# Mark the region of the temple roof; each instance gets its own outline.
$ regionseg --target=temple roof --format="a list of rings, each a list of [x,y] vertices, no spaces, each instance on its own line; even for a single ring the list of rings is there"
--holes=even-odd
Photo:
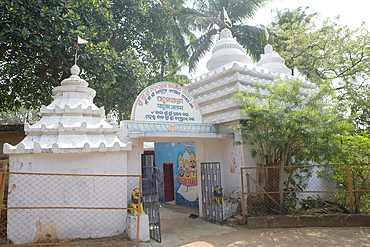
[[[81,153],[98,152],[121,151],[131,150],[131,143],[126,144],[121,142],[116,135],[118,131],[118,124],[112,125],[106,122],[104,118],[105,114],[104,107],[98,108],[93,102],[96,92],[92,89],[88,87],[88,83],[78,76],[80,70],[77,65],[73,65],[71,69],[71,76],[63,81],[60,86],[53,89],[54,100],[50,105],[41,107],[40,112],[42,117],[40,121],[32,125],[26,123],[24,129],[27,136],[20,143],[15,146],[4,144],[3,152],[7,154],[36,153]]]
[[[285,64],[285,60],[281,57],[277,54],[279,53],[273,51],[273,47],[269,44],[267,44],[264,49],[265,53],[261,55],[261,59],[260,60],[257,64],[259,66],[265,68],[274,73],[284,74],[291,75],[292,73],[291,69],[288,68]]]
[[[208,72],[193,80],[185,87],[195,98],[199,106],[203,116],[203,122],[207,124],[219,124],[247,118],[236,103],[231,99],[235,94],[240,91],[248,92],[253,94],[255,91],[255,84],[257,81],[262,88],[261,93],[267,97],[270,95],[264,85],[278,82],[276,80],[279,76],[283,81],[292,80],[291,71],[284,64],[285,60],[276,53],[269,44],[265,48],[265,53],[258,64],[253,64],[240,45],[232,36],[230,30],[225,29],[221,32],[219,41],[216,44],[211,58],[207,64]],[[308,91],[316,87],[314,83],[303,82],[300,92],[301,95],[306,95]]]
[[[244,52],[242,46],[237,42],[235,38],[233,38],[230,30],[225,28],[221,31],[220,35],[220,39],[212,51],[212,55],[211,59],[207,62],[206,66],[209,71],[227,65],[228,63],[239,62],[246,64],[250,64],[251,60]]]

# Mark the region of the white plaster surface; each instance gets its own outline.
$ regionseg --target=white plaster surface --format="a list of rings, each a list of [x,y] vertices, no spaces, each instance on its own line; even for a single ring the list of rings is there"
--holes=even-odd
[[[41,235],[47,236],[48,235],[55,236],[55,239],[63,239],[86,238],[90,237],[95,238],[111,236],[123,234],[126,227],[125,221],[126,217],[126,210],[110,210],[107,214],[107,210],[82,210],[78,209],[70,210],[65,209],[61,210],[33,210],[25,209],[21,210],[11,209],[8,212],[8,220],[10,219],[8,226],[8,239],[12,240],[14,244],[25,244],[40,241],[44,241],[49,238],[40,236]]]
[[[220,162],[221,166],[221,183],[223,188],[224,198],[233,198],[235,199],[239,197],[241,192],[241,183],[240,168],[242,164],[242,146],[235,145],[232,139],[221,139],[212,141],[208,140],[204,140],[205,152],[205,160],[208,162]]]
[[[150,240],[149,223],[149,218],[147,214],[141,213],[143,214],[140,214],[139,236],[139,241],[144,241],[142,242],[148,241]],[[133,214],[129,213],[127,217],[127,232],[129,236],[132,240],[136,240],[137,234],[137,224],[138,216]]]
[[[277,54],[279,53],[273,51],[273,47],[269,44],[267,44],[264,49],[264,54],[261,55],[261,58],[257,65],[265,68],[269,70],[274,73],[284,74],[291,75],[292,71],[285,65],[285,60],[281,57]]]
[[[233,38],[230,30],[225,28],[221,31],[220,38],[216,45],[212,51],[212,55],[211,59],[207,63],[207,69],[212,70],[220,67],[228,63],[233,62],[242,62],[247,64],[251,63],[251,59],[245,54],[244,50],[240,44]]]
[[[223,219],[225,220],[232,217],[238,214],[238,203],[236,202],[225,202],[225,205],[223,205]]]
[[[107,152],[105,153],[75,154],[37,154],[11,155],[9,158],[9,171],[14,172],[48,173],[77,174],[127,174],[127,152]]]
[[[92,102],[96,92],[87,86],[89,84],[78,76],[79,70],[78,66],[74,65],[71,69],[72,76],[62,81],[60,86],[53,89],[54,101],[48,106],[42,106],[40,112],[42,116],[41,120],[33,125],[25,124],[24,128],[27,135],[20,143],[14,146],[6,143],[3,148],[4,154],[41,153],[84,153],[114,151],[126,151],[131,149],[131,143],[122,143],[115,134],[118,132],[118,124],[112,125],[106,122],[104,118],[104,108],[99,108]]]
[[[8,207],[101,207],[105,208],[110,207],[123,208],[127,207],[127,185],[138,183],[138,179],[116,176],[103,177],[99,176],[69,176],[69,174],[127,174],[127,152],[113,152],[109,153],[71,154],[46,154],[10,155],[9,172],[34,173],[51,173],[68,174],[60,176],[54,175],[10,174],[9,181]],[[16,244],[31,243],[38,240],[47,234],[62,239],[97,237],[111,236],[123,233],[126,227],[126,210],[100,209],[9,209],[8,214],[8,237]]]
[[[9,182],[8,207],[25,207],[25,209],[9,209],[7,231],[8,237],[15,244],[21,244],[44,241],[49,239],[96,238],[122,234],[126,228],[126,210],[120,209],[83,209],[87,207],[114,208],[126,208],[128,203],[128,185],[138,187],[139,179],[116,176],[81,176],[81,174],[93,174],[120,175],[127,174],[127,151],[131,150],[131,142],[122,143],[117,137],[118,125],[110,125],[104,119],[104,109],[96,107],[93,101],[95,91],[87,87],[88,83],[78,76],[79,68],[75,64],[71,69],[72,76],[61,82],[62,86],[53,89],[54,100],[48,107],[43,106],[40,111],[42,117],[40,121],[33,125],[25,124],[25,131],[27,135],[20,143],[14,146],[4,143],[4,153],[9,154],[9,171],[29,174],[10,174]],[[29,207],[62,207],[57,209],[26,209]],[[66,175],[35,175],[31,173],[53,173]]]
[[[251,93],[255,93],[255,82],[258,81],[261,86],[261,93],[265,96],[269,95],[268,91],[262,87],[266,84],[275,83],[277,76],[282,77],[282,80],[289,80],[293,77],[289,76],[291,71],[284,64],[284,59],[274,52],[271,46],[267,45],[265,49],[265,53],[258,64],[251,64],[251,60],[245,53],[243,49],[232,36],[231,31],[225,28],[221,33],[220,38],[213,50],[213,54],[207,65],[209,72],[191,81],[185,88],[194,96],[200,107],[203,117],[203,122],[207,124],[220,124],[242,119],[247,119],[232,98],[237,92],[241,91]],[[309,89],[315,88],[315,84],[304,82],[300,94],[306,95]]]

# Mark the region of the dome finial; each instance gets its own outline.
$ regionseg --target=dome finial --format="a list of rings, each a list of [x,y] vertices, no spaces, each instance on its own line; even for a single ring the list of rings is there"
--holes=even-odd
[[[75,64],[70,68],[71,76],[68,78],[64,79],[61,83],[62,86],[71,85],[75,85],[85,87],[89,86],[88,85],[88,84],[85,80],[81,79],[78,75],[79,75],[80,71],[79,67]]]
[[[220,38],[224,39],[228,38],[232,38],[232,34],[230,30],[226,28],[225,28],[221,31],[220,36],[221,36]]]
[[[272,54],[273,52],[273,47],[269,44],[267,44],[264,49],[266,55],[267,54]]]
[[[79,75],[80,71],[79,67],[75,64],[71,67],[70,71],[72,75]]]

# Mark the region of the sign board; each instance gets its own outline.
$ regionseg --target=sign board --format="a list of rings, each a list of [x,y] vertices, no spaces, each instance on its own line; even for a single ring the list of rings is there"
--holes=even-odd
[[[160,122],[185,123],[202,123],[203,121],[199,107],[192,95],[184,88],[177,84],[169,82],[159,82],[144,89],[137,98],[132,109],[131,120],[143,121]]]

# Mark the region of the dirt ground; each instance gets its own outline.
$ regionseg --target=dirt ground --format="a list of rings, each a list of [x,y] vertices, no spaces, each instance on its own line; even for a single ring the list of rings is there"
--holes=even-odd
[[[286,229],[282,228],[274,229],[247,229],[239,226],[237,231],[222,235],[214,236],[197,236],[198,240],[188,244],[180,245],[184,247],[197,246],[225,246],[229,247],[240,246],[280,246],[282,247],[303,246],[351,246],[355,247],[360,246],[370,246],[370,227],[336,228],[294,228]]]
[[[302,247],[323,246],[348,246],[355,247],[366,246],[370,247],[370,227],[349,227],[327,228],[322,227],[312,228],[292,228],[260,229],[249,229],[244,226],[231,227],[225,226],[221,226],[207,222],[202,219],[192,219],[188,217],[191,213],[198,213],[196,208],[191,208],[163,203],[161,209],[162,244],[152,240],[146,243],[140,243],[140,246],[171,246],[194,247],[207,247],[218,246],[237,247],[248,246],[253,247],[262,246],[274,246],[289,247],[298,246]]]

